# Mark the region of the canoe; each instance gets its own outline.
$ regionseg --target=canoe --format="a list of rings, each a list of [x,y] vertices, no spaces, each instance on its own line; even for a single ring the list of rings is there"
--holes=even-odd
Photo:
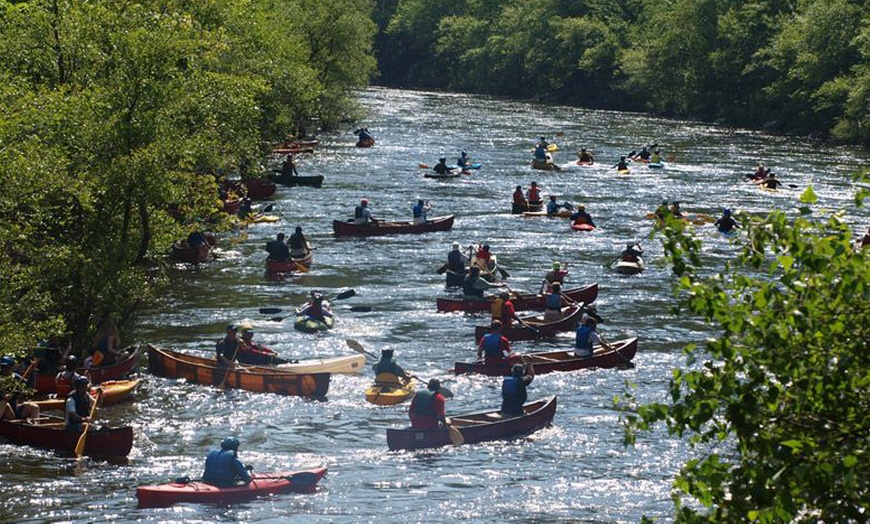
[[[294,373],[273,368],[238,366],[228,371],[224,368],[217,368],[215,359],[193,356],[161,348],[148,344],[147,348],[150,372],[157,376],[175,379],[184,379],[191,383],[207,385],[220,385],[223,380],[223,387],[258,392],[315,398],[324,398],[329,390],[330,373]]]
[[[526,212],[532,212],[541,211],[543,208],[543,204],[531,204],[527,206],[518,204],[512,202],[512,206],[511,211],[512,214],[522,214]]]
[[[371,147],[375,144],[375,140],[372,138],[368,138],[366,139],[361,139],[356,142],[356,147],[366,148]]]
[[[365,396],[367,401],[373,404],[384,406],[389,405],[396,405],[409,399],[415,394],[416,388],[416,383],[412,378],[408,383],[403,386],[395,385],[385,385],[376,383],[369,387],[365,391]]]
[[[287,177],[280,175],[276,175],[271,178],[275,183],[290,187],[297,186],[306,186],[320,188],[322,185],[324,179],[324,175],[300,176],[293,176]]]
[[[41,417],[29,423],[23,420],[0,420],[0,435],[12,444],[23,445],[52,450],[64,455],[73,455],[81,433],[77,432],[69,432],[64,429],[64,419],[59,417]],[[85,444],[84,455],[95,457],[126,457],[132,448],[133,442],[133,429],[129,426],[114,428],[95,427],[90,428]]]
[[[288,261],[279,261],[268,259],[266,261],[266,275],[272,277],[277,276],[281,276],[292,273],[305,272],[310,268],[313,261],[313,251],[310,251],[306,256],[299,258],[292,258]],[[299,270],[301,265],[303,269]]]
[[[121,403],[129,399],[135,390],[141,382],[141,379],[108,381],[100,383],[99,387],[103,389],[100,405],[111,405]],[[63,408],[66,400],[65,398],[50,398],[43,400],[28,401],[37,405],[41,411]],[[90,393],[95,396],[97,393],[97,386],[91,388]]]
[[[240,209],[241,205],[241,199],[235,198],[229,198],[224,201],[221,210],[227,214],[236,215]]]
[[[551,424],[556,411],[557,399],[554,395],[546,398],[526,403],[523,415],[503,415],[497,410],[458,415],[450,418],[450,424],[461,433],[465,444],[472,444],[482,442],[515,438],[528,435]],[[407,429],[386,429],[389,450],[411,450],[440,447],[452,444],[446,428],[430,430]]]
[[[447,231],[452,228],[454,221],[454,214],[433,218],[424,223],[418,224],[411,222],[396,222],[380,221],[368,224],[355,224],[351,221],[333,220],[333,229],[335,236],[379,236],[395,234],[416,234],[440,231]]]
[[[559,320],[554,322],[544,322],[544,315],[521,317],[525,325],[514,323],[510,328],[503,328],[502,335],[511,341],[526,340],[534,340],[552,337],[561,332],[574,331],[583,314],[582,305],[568,307],[563,313],[563,317]],[[490,326],[475,326],[475,341],[479,340],[490,331]]]
[[[316,491],[316,485],[328,471],[326,467],[306,470],[271,473],[253,473],[251,484],[228,487],[219,487],[196,480],[185,482],[175,482],[159,485],[141,486],[137,488],[138,508],[167,507],[177,503],[193,503],[226,505],[234,503],[249,501],[262,496],[290,493],[310,493]]]
[[[122,379],[130,373],[138,366],[142,353],[142,347],[138,346],[130,346],[124,349],[127,357],[116,363],[108,366],[94,367],[88,369],[81,367],[76,370],[77,373],[83,375],[89,375],[92,384],[100,384],[104,382]],[[56,374],[36,373],[34,377],[33,387],[38,394],[44,395],[53,393],[57,393],[56,384]]]
[[[334,327],[335,319],[331,316],[327,316],[322,320],[307,316],[308,315],[300,315],[295,317],[294,328],[295,329],[304,333],[314,333],[331,329]]]
[[[205,235],[206,242],[195,247],[190,247],[185,240],[178,240],[172,246],[170,255],[175,261],[192,264],[197,264],[208,261],[212,254],[212,250],[216,243],[216,239],[212,234]]]
[[[573,222],[570,227],[574,231],[585,232],[589,232],[595,230],[595,226],[587,223],[582,223],[578,224]]]
[[[636,261],[619,260],[614,268],[617,273],[625,275],[633,275],[642,272],[644,268],[644,264],[641,257],[637,257]]]
[[[590,368],[612,368],[622,366],[633,359],[637,351],[637,337],[613,342],[613,350],[605,350],[600,346],[594,346],[592,357],[576,357],[572,351],[556,351],[524,353],[523,357],[525,361],[533,364],[536,375],[559,371],[571,371]],[[469,373],[476,373],[491,376],[507,376],[510,372],[510,365],[488,365],[482,362],[455,362],[453,371],[458,374]]]
[[[247,191],[247,196],[253,200],[265,200],[270,198],[275,195],[277,187],[273,181],[265,178],[246,179],[245,184]]]
[[[548,214],[545,210],[533,211],[522,212],[523,217],[540,217],[563,218],[569,218],[573,213],[573,211],[562,208],[563,209],[559,209],[555,215]]]
[[[319,359],[310,359],[295,361],[277,365],[275,368],[283,371],[295,373],[321,373],[344,374],[355,374],[361,371],[365,368],[366,359],[364,355],[351,355],[347,356]]]
[[[480,301],[467,301],[460,298],[453,298],[439,297],[436,301],[438,311],[445,312],[462,311],[467,312],[490,311],[494,298],[490,298]],[[543,310],[545,306],[545,296],[538,294],[525,294],[521,293],[511,298],[516,311],[531,310]],[[573,301],[588,304],[593,303],[598,294],[598,284],[594,283],[584,287],[564,290],[563,294]]]

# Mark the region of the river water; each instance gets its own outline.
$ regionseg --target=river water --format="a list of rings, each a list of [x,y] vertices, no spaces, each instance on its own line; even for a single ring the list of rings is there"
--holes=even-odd
[[[672,273],[662,265],[658,241],[644,241],[647,270],[633,277],[618,276],[607,267],[628,241],[645,237],[653,223],[644,216],[663,200],[680,200],[683,210],[718,215],[724,207],[761,214],[772,208],[795,209],[801,190],[811,183],[825,209],[845,208],[856,232],[867,226],[867,212],[853,209],[850,171],[868,159],[857,149],[709,124],[475,96],[372,88],[363,95],[370,114],[364,123],[378,140],[372,149],[357,149],[351,128],[323,135],[319,152],[298,159],[300,175],[324,174],[324,188],[279,188],[272,211],[283,219],[219,238],[218,260],[196,268],[178,267],[164,303],[146,315],[125,342],[147,342],[188,352],[210,352],[228,322],[249,322],[258,330],[255,339],[295,359],[353,354],[344,341],[354,337],[372,352],[391,347],[403,367],[424,378],[439,377],[456,395],[448,403],[448,415],[499,406],[500,379],[449,374],[453,361],[474,359],[473,327],[489,318],[436,312],[435,297],[444,294],[444,279],[436,274],[452,244],[488,243],[510,274],[509,285],[519,291],[537,290],[544,273],[556,259],[569,266],[569,287],[599,282],[598,311],[606,321],[599,328],[610,340],[636,336],[640,340],[635,370],[597,370],[537,376],[530,389],[530,398],[558,394],[559,405],[553,426],[522,440],[409,453],[388,452],[384,429],[407,425],[406,405],[379,408],[363,401],[372,374],[333,376],[326,402],[218,389],[152,377],[142,365],[144,381],[134,403],[100,409],[104,423],[134,425],[135,445],[126,465],[88,460],[79,464],[43,451],[0,444],[0,521],[285,521],[360,522],[533,521],[636,522],[644,515],[670,521],[670,485],[679,466],[690,456],[688,447],[658,431],[640,438],[637,448],[623,448],[620,414],[612,405],[632,385],[641,401],[664,400],[671,369],[685,365],[680,347],[716,335],[706,323],[670,315]],[[201,473],[204,455],[228,434],[240,438],[242,460],[263,472],[327,465],[330,471],[316,494],[282,496],[227,508],[187,505],[166,509],[136,510],[135,487]],[[369,198],[375,217],[407,221],[418,197],[432,202],[432,215],[456,214],[456,224],[451,232],[366,239],[335,239],[330,220],[347,217],[361,197]],[[600,227],[593,233],[571,233],[566,221],[510,215],[510,196],[515,186],[534,181],[559,200],[585,204]],[[316,250],[312,272],[286,283],[264,279],[265,241],[298,225],[304,228]],[[315,288],[330,296],[352,287],[354,298],[335,302],[336,328],[322,335],[305,335],[292,330],[292,319],[274,323],[257,309],[276,306],[288,311]],[[652,142],[677,159],[661,171],[638,168],[629,176],[616,176],[611,167],[621,156]],[[418,163],[433,165],[441,155],[453,161],[462,149],[485,167],[469,176],[442,182],[424,178]],[[698,227],[710,268],[718,268],[737,251],[710,226]],[[554,155],[561,173],[530,170],[531,145],[542,134],[561,147]],[[759,160],[770,166],[789,187],[777,193],[761,192],[743,179]],[[573,340],[567,333],[555,342],[515,343],[516,350],[567,348]],[[591,150],[600,164],[584,168],[571,164],[581,146]],[[353,306],[371,306],[371,312],[351,312]]]

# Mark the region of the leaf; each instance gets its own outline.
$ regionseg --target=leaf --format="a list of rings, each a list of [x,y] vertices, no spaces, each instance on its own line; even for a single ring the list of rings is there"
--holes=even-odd
[[[800,202],[806,204],[813,204],[817,203],[818,199],[812,187],[813,186],[808,186],[801,195],[799,199]]]

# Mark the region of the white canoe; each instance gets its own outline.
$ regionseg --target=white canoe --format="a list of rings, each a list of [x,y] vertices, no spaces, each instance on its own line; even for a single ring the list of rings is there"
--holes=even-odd
[[[298,362],[282,364],[275,366],[278,369],[285,371],[297,373],[322,373],[345,374],[355,374],[361,371],[365,366],[367,358],[363,355],[352,355],[348,356],[320,359],[314,359],[302,360]]]

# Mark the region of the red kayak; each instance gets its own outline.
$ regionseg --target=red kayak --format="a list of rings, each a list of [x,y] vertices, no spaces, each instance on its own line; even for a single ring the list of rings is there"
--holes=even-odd
[[[575,231],[587,232],[592,231],[596,228],[592,225],[587,223],[582,223],[578,224],[573,222],[571,225],[571,229]]]
[[[318,482],[328,472],[326,467],[299,471],[259,474],[253,474],[251,484],[228,487],[219,487],[196,480],[192,481],[176,482],[159,485],[143,486],[137,488],[138,508],[170,506],[177,503],[196,503],[225,505],[233,503],[249,501],[260,496],[289,493],[309,493],[314,491]]]

